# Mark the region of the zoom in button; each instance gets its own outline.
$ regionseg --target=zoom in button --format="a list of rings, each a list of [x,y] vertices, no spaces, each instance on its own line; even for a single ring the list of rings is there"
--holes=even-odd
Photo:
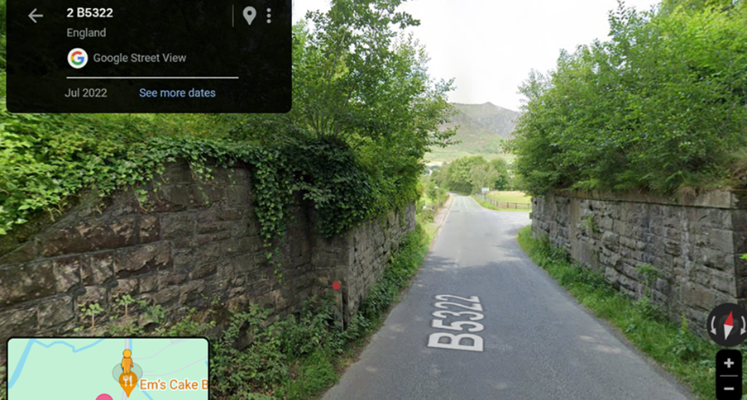
[[[742,355],[740,351],[736,350],[731,350],[725,349],[718,352],[716,358],[716,396],[718,400],[740,400],[742,396]]]

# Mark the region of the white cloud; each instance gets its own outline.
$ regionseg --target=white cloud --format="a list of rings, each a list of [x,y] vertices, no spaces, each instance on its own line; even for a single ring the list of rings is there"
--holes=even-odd
[[[561,49],[573,50],[576,46],[607,37],[609,30],[607,18],[609,11],[617,8],[617,0],[416,0],[405,3],[402,8],[421,21],[421,26],[414,29],[415,34],[426,47],[431,57],[429,69],[432,76],[441,79],[456,78],[457,91],[450,93],[450,101],[464,103],[491,103],[517,111],[521,103],[518,87],[527,77],[532,68],[544,72],[553,68]],[[329,0],[294,0],[294,21],[302,19],[307,10],[328,10]],[[627,0],[625,4],[646,11],[659,0]]]

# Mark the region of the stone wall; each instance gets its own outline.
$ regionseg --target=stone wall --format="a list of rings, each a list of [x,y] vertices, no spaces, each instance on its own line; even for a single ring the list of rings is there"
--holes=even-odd
[[[250,302],[273,309],[276,314],[283,314],[294,309],[310,295],[330,293],[333,280],[342,280],[345,289],[343,301],[347,315],[352,315],[402,239],[415,225],[414,206],[377,221],[371,221],[340,237],[327,241],[316,232],[313,205],[299,201],[281,247],[282,283],[266,262],[253,205],[252,189],[248,171],[243,167],[216,170],[214,182],[208,185],[196,182],[185,163],[175,163],[151,186],[156,192],[142,205],[132,191],[118,193],[102,201],[91,193],[56,221],[38,222],[0,239],[0,344],[12,336],[32,336],[69,335],[75,327],[82,325],[79,305],[98,303],[106,308],[115,295],[127,294],[163,306],[172,320],[184,315],[189,307],[204,308],[214,299],[230,307],[239,307]],[[4,364],[5,345],[0,351],[0,365]]]
[[[747,305],[747,261],[741,259],[741,255],[747,253],[747,191],[720,191],[696,197],[681,197],[669,199],[635,194],[621,195],[575,192],[561,192],[533,199],[532,230],[535,237],[546,235],[551,243],[565,249],[575,261],[604,274],[605,278],[626,294],[639,299],[650,286],[652,298],[664,307],[675,320],[683,313],[697,332],[704,333],[708,313],[718,304],[729,302]],[[655,266],[659,271],[657,279],[646,279],[641,273],[641,266]]]

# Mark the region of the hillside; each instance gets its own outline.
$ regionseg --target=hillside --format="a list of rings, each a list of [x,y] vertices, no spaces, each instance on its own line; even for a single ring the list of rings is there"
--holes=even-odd
[[[457,158],[472,155],[484,155],[488,158],[494,158],[501,155],[501,142],[510,137],[515,125],[515,120],[521,113],[496,106],[490,103],[480,104],[462,104],[456,103],[452,105],[456,108],[457,113],[449,123],[443,125],[440,129],[447,129],[455,126],[459,126],[455,140],[461,141],[461,143],[442,149],[438,149],[427,155],[427,159],[433,161],[452,161]]]

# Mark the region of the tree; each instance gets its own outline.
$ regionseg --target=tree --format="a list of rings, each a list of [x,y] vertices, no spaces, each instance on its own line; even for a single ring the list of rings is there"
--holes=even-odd
[[[744,66],[747,62],[747,8],[743,2],[732,2],[733,8],[725,11],[720,7],[725,1],[667,1],[659,12],[639,12],[622,6],[610,15],[611,40],[578,47],[574,53],[561,52],[556,69],[546,76],[534,72],[520,90],[529,99],[518,122],[511,148],[517,156],[516,169],[529,193],[540,195],[554,189],[613,190],[641,190],[667,194],[679,190],[700,190],[737,185],[747,179],[743,167],[746,156],[738,152],[747,146],[747,77]],[[681,5],[670,10],[669,5]]]
[[[455,160],[452,164],[443,166],[439,172],[431,177],[433,181],[452,190],[467,193],[476,193],[480,192],[482,188],[487,187],[493,190],[507,190],[510,186],[510,181],[507,163],[502,159],[498,159],[488,162],[481,156],[474,156],[472,157],[466,157]]]
[[[491,177],[491,188],[494,190],[508,190],[511,188],[508,164],[503,158],[498,158],[491,161],[490,163],[493,173]]]
[[[491,190],[505,190],[509,189],[509,180],[507,164],[504,159],[496,159],[489,162],[480,163],[473,166],[470,171],[470,180],[472,184],[472,192],[475,193],[481,192],[482,188],[487,188]]]
[[[446,171],[446,185],[452,190],[464,193],[471,193],[474,189],[473,184],[474,180],[472,176],[473,167],[486,163],[486,160],[481,156],[475,156],[473,157],[466,157],[455,160],[448,168]]]
[[[444,187],[444,188],[448,187],[447,177],[448,175],[449,164],[445,162],[438,171],[434,171],[432,175],[431,174],[431,179],[434,183],[440,187]]]
[[[426,65],[428,59],[424,49],[412,36],[403,33],[406,28],[418,26],[420,22],[407,13],[396,11],[403,0],[333,0],[329,13],[309,12],[306,22],[295,29],[294,76],[294,107],[289,117],[298,125],[318,137],[330,137],[343,138],[354,146],[370,141],[389,140],[399,136],[411,136],[408,144],[419,150],[435,144],[447,144],[454,131],[441,132],[436,128],[447,119],[450,107],[444,96],[452,87],[452,81],[435,83],[429,78]]]
[[[470,169],[469,174],[469,180],[471,184],[471,193],[479,193],[484,187],[492,188],[491,182],[492,174],[492,166],[486,162],[475,165]]]
[[[237,124],[236,135],[263,143],[305,140],[319,140],[343,143],[355,150],[358,159],[376,183],[373,187],[384,197],[407,191],[414,197],[418,178],[423,168],[422,159],[432,146],[448,146],[456,130],[439,131],[439,127],[449,119],[453,111],[446,97],[454,81],[435,81],[429,76],[427,68],[428,57],[424,47],[410,34],[404,33],[405,29],[419,25],[419,21],[408,14],[396,10],[405,0],[333,0],[329,12],[309,12],[304,21],[294,26],[293,77],[294,94],[292,111],[284,115],[264,115],[230,116]]]
[[[712,9],[722,11],[726,11],[734,8],[739,1],[735,0],[663,0],[661,4],[661,11],[664,13],[674,13],[679,9],[683,11],[700,11],[711,8]]]

